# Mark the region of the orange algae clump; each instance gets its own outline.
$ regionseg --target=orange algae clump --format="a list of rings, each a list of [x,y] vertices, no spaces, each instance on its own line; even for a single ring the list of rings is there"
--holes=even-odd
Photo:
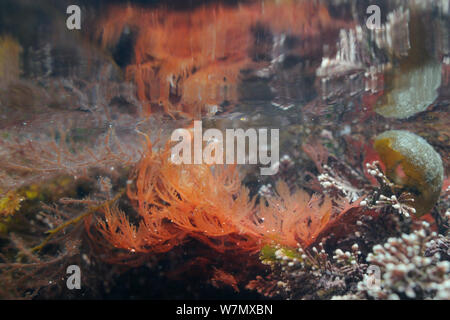
[[[444,170],[441,158],[437,152],[421,137],[407,131],[401,130],[391,130],[383,133],[375,138],[374,146],[386,168],[388,177],[397,184],[403,186],[407,191],[411,193],[414,199],[414,206],[419,216],[429,212],[436,202],[440,194],[443,180],[443,174]]]
[[[310,196],[304,190],[297,190],[291,195],[289,188],[285,182],[279,181],[277,184],[276,189],[278,196],[267,198],[267,206],[261,201],[257,218],[263,222],[257,225],[257,229],[267,238],[271,239],[275,242],[285,246],[296,247],[300,244],[303,247],[307,247],[316,241],[318,236],[334,219],[332,213],[332,203],[330,198],[326,197],[322,198],[316,195]]]
[[[136,202],[137,212],[141,219],[138,228],[131,224],[122,212],[116,209],[106,209],[105,214],[105,221],[100,221],[99,226],[101,232],[114,246],[136,252],[164,252],[185,241],[193,238],[205,243],[216,250],[221,252],[231,249],[241,249],[247,251],[257,251],[260,246],[261,237],[255,232],[251,230],[249,217],[253,215],[255,209],[254,202],[249,199],[248,190],[241,185],[236,168],[232,166],[184,165],[177,165],[170,162],[170,153],[168,148],[159,153],[153,153],[150,145],[148,154],[141,160],[136,173],[136,185],[128,189],[128,197]]]
[[[148,152],[139,163],[135,172],[135,183],[128,188],[128,196],[133,203],[137,212],[137,224],[132,223],[124,213],[116,208],[104,208],[104,219],[98,221],[98,230],[115,247],[133,252],[150,253],[158,253],[165,252],[189,240],[195,239],[220,252],[234,251],[257,252],[266,244],[277,243],[285,246],[296,247],[300,244],[305,247],[311,245],[344,210],[333,213],[332,202],[328,197],[310,196],[304,191],[298,190],[292,194],[284,182],[277,183],[277,194],[256,205],[254,199],[250,199],[248,189],[241,183],[236,166],[214,165],[195,165],[175,164],[170,161],[170,150],[168,146],[160,152],[153,152],[149,143]]]

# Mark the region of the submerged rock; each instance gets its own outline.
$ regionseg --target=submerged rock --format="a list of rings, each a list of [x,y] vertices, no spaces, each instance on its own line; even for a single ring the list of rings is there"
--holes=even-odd
[[[378,135],[375,139],[374,146],[386,167],[386,173],[389,179],[404,187],[406,191],[410,192],[414,199],[414,206],[418,216],[422,215],[430,211],[438,199],[442,187],[444,171],[442,160],[440,156],[426,140],[419,136],[410,132],[403,130],[391,130]]]

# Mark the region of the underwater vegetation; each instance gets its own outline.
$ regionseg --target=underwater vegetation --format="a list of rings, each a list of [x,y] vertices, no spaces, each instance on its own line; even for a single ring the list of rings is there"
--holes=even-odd
[[[450,289],[450,283],[447,276],[450,271],[449,261],[442,258],[448,254],[445,250],[448,246],[448,239],[431,231],[427,222],[423,222],[423,227],[410,234],[403,234],[398,238],[390,237],[384,245],[377,245],[373,247],[373,252],[368,254],[367,261],[372,264],[382,268],[383,276],[379,287],[369,287],[363,280],[357,284],[357,293],[352,296],[336,296],[332,299],[363,299],[369,297],[377,299],[389,299],[396,300],[408,298],[413,299],[426,299],[432,298],[440,300],[447,300]]]
[[[251,233],[246,221],[252,215],[254,208],[248,196],[248,191],[241,185],[235,167],[224,168],[216,167],[212,170],[208,165],[193,166],[189,165],[177,165],[170,162],[170,149],[166,149],[159,153],[153,153],[151,143],[147,153],[138,164],[134,189],[129,186],[127,194],[129,198],[136,203],[136,209],[138,214],[142,219],[137,227],[130,223],[123,212],[108,208],[105,213],[105,221],[99,220],[99,228],[103,236],[115,246],[133,252],[165,252],[184,242],[190,237],[200,240],[218,251],[234,250],[241,249],[245,251],[258,250],[257,238]]]
[[[205,270],[203,277],[216,287],[229,286],[238,291],[244,287],[269,297],[302,298],[328,298],[345,294],[354,297],[394,298],[394,293],[377,295],[365,292],[358,283],[363,282],[370,260],[364,261],[373,246],[393,236],[399,236],[422,225],[414,216],[414,204],[406,191],[397,189],[384,174],[369,146],[353,144],[354,154],[349,154],[349,159],[362,152],[366,160],[349,172],[342,159],[336,159],[322,146],[317,146],[318,153],[306,146],[314,165],[322,173],[317,180],[326,192],[322,195],[290,188],[286,182],[278,181],[272,193],[260,197],[259,204],[243,184],[236,166],[210,165],[175,165],[170,160],[170,144],[155,150],[149,138],[145,137],[144,152],[129,178],[117,185],[126,185],[126,191],[113,187],[109,178],[102,177],[90,197],[82,200],[62,198],[59,206],[43,208],[52,215],[41,213],[40,221],[59,221],[43,242],[30,249],[19,239],[13,236],[20,252],[26,250],[25,258],[35,263],[3,263],[3,277],[28,277],[32,274],[46,274],[53,279],[54,275],[45,266],[57,264],[65,257],[76,257],[81,244],[74,241],[82,235],[101,265],[105,263],[130,268],[163,260],[165,255],[180,248],[194,251],[191,263]],[[246,273],[237,276],[235,268],[220,259],[211,264],[210,256],[219,256],[237,258],[262,274],[250,282]],[[431,274],[439,273],[440,280],[432,287],[426,287],[421,295],[436,297],[445,296],[446,287],[435,287],[446,280],[445,264],[429,262]],[[39,258],[38,253],[59,243],[71,245],[72,249],[65,249],[66,254],[47,259]],[[396,284],[396,295],[406,290],[406,297],[415,298],[410,289],[398,289]],[[87,208],[80,214],[68,214],[81,206]],[[202,248],[196,254],[202,253],[204,259],[195,258],[196,247]],[[9,278],[8,282],[12,287],[15,282]],[[433,231],[433,239],[437,239],[437,233]],[[447,210],[443,219],[449,219]],[[262,261],[258,267],[258,255]],[[349,244],[352,250],[345,251]],[[448,239],[440,235],[444,242]]]
[[[266,244],[275,243],[285,246],[295,247],[300,244],[307,247],[316,240],[320,233],[349,209],[352,205],[341,203],[333,207],[331,199],[327,196],[310,195],[303,190],[296,190],[292,193],[285,182],[279,181],[272,196],[266,199],[261,198],[259,204],[255,205],[255,198],[251,199],[247,188],[243,186],[236,166],[175,164],[170,161],[170,147],[158,152],[152,151],[152,145],[149,141],[147,152],[137,166],[134,183],[128,187],[127,193],[141,219],[137,227],[128,220],[125,213],[115,208],[106,207],[103,219],[98,220],[98,228],[102,236],[115,247],[134,253],[155,253],[166,252],[190,239],[196,239],[219,252],[224,252],[229,250],[256,253]]]
[[[443,2],[382,1],[382,27],[373,31],[365,27],[367,1],[193,1],[170,5],[161,2],[83,1],[83,29],[69,34],[64,26],[64,0],[44,7],[22,0],[0,3],[0,199],[0,299],[76,299],[107,298],[200,299],[205,298],[298,299],[450,299],[449,235],[450,205],[449,56],[449,13]],[[279,161],[271,164],[279,170],[272,176],[261,176],[259,165],[176,164],[171,161],[171,132],[180,128],[192,129],[194,119],[201,119],[206,128],[227,129],[279,128]],[[68,290],[66,267],[75,264],[82,270],[82,290]],[[271,150],[266,142],[254,151]],[[21,15],[29,22],[17,28]]]

